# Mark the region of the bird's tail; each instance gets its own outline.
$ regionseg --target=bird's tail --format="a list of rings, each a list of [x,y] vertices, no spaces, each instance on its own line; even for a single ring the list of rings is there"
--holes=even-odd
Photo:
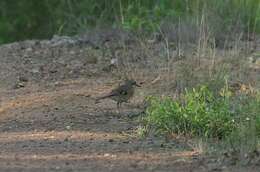
[[[108,98],[114,95],[110,94],[107,94],[109,95],[102,96],[95,99],[95,103],[99,103],[100,100]]]

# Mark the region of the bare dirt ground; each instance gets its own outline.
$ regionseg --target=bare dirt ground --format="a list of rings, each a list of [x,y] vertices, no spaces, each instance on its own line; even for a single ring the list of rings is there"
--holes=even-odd
[[[238,167],[233,165],[221,164],[217,162],[217,158],[205,156],[185,142],[177,140],[166,141],[162,139],[153,137],[141,138],[137,136],[138,118],[142,110],[138,105],[148,93],[155,93],[151,86],[143,84],[142,88],[138,89],[135,96],[130,104],[124,104],[121,112],[117,113],[116,104],[110,100],[105,100],[98,104],[93,100],[96,96],[106,92],[118,84],[119,80],[118,74],[111,67],[110,60],[100,60],[100,50],[87,42],[78,44],[66,38],[47,41],[28,41],[0,46],[0,77],[1,81],[0,88],[0,97],[1,101],[0,112],[0,171],[36,171],[40,172],[49,171],[92,171],[97,172],[114,171],[184,171],[259,171],[259,166],[250,166]]]

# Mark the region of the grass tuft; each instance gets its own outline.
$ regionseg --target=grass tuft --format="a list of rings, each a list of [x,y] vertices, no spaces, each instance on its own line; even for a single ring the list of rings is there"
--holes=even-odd
[[[217,95],[206,86],[200,86],[200,87],[185,91],[179,99],[174,99],[170,97],[149,97],[148,100],[151,105],[147,108],[146,115],[143,120],[146,129],[152,129],[157,134],[164,134],[166,135],[174,133],[175,134],[196,137],[211,138],[224,139],[231,138],[236,135],[236,140],[242,139],[241,130],[252,133],[250,135],[255,138],[260,137],[260,119],[259,115],[260,111],[259,102],[259,95],[254,96],[243,94],[238,95],[232,94],[228,87],[224,87]]]

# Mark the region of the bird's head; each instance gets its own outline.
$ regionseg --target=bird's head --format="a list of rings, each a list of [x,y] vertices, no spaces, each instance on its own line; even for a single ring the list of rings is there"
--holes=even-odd
[[[134,80],[132,79],[128,80],[130,79],[126,80],[126,84],[134,86],[141,87],[138,83],[137,85],[137,82]]]

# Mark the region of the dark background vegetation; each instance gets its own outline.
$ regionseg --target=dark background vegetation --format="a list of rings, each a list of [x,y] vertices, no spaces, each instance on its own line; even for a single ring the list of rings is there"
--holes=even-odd
[[[82,0],[43,0],[39,1],[35,0],[0,0],[0,43],[5,43],[29,39],[42,39],[51,38],[54,34],[63,35],[72,35],[81,33],[91,28],[108,26],[111,27],[122,27],[131,30],[144,30],[150,33],[156,31],[161,24],[167,22],[175,23],[183,20],[190,21],[198,21],[202,15],[206,16],[209,26],[215,29],[216,33],[221,31],[226,32],[234,30],[235,26],[236,31],[253,32],[260,32],[260,0],[170,0]]]

